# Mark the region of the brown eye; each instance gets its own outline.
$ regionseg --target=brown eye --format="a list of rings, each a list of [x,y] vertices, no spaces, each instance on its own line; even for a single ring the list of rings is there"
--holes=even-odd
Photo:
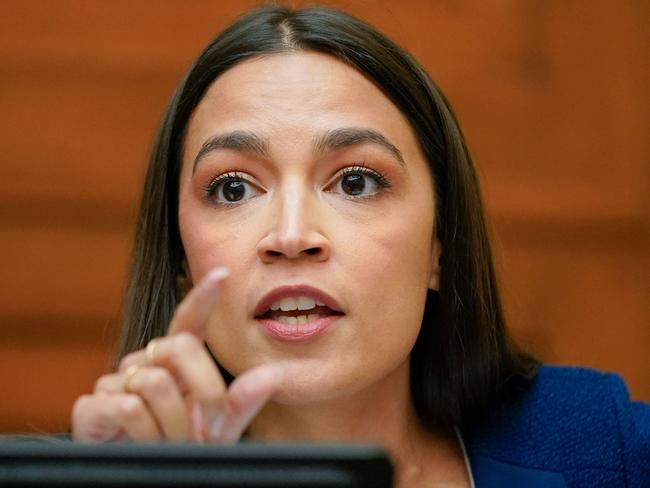
[[[227,173],[215,178],[205,189],[206,198],[215,203],[221,205],[236,205],[242,203],[260,194],[260,190],[253,184],[248,181],[237,173]]]
[[[359,199],[377,196],[385,189],[391,186],[387,179],[382,175],[374,170],[364,167],[349,167],[344,169],[338,178],[334,187],[335,191],[349,197]]]
[[[364,175],[358,174],[347,174],[342,178],[341,183],[342,190],[348,195],[357,196],[363,193],[366,186],[365,178]]]
[[[244,181],[238,180],[232,180],[224,183],[222,191],[224,197],[227,201],[232,202],[240,201],[244,197],[246,190]]]

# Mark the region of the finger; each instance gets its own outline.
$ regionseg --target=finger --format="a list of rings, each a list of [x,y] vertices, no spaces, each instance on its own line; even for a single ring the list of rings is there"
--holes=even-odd
[[[120,361],[118,367],[118,372],[123,373],[131,366],[137,365],[138,366],[146,366],[148,362],[145,350],[143,349],[128,354],[123,357]]]
[[[123,428],[130,439],[137,441],[142,441],[149,442],[161,440],[161,433],[152,415],[149,411],[142,398],[136,394],[124,394],[109,397],[115,404],[115,408],[119,419]]]
[[[157,342],[155,361],[157,365],[169,369],[179,387],[182,396],[188,396],[206,408],[220,408],[226,393],[226,385],[216,365],[206,349],[204,343],[191,333],[181,332],[175,335],[162,338]]]
[[[191,422],[190,413],[175,381],[167,369],[155,367],[142,367],[132,376],[129,382],[129,391],[139,395],[145,400],[148,407],[155,418],[166,440],[188,440],[191,436]]]
[[[280,385],[282,380],[282,374],[279,367],[266,365],[254,368],[244,373],[235,379],[228,390],[225,400],[222,418],[215,418],[210,421],[208,439],[226,442],[237,442],[250,423],[263,407],[269,401]]]
[[[114,395],[98,394],[96,395],[84,395],[74,404],[72,420],[73,428],[73,439],[80,441],[107,441],[125,437],[132,440],[141,441],[156,441],[161,439],[160,432],[153,418],[139,395],[129,394]]]
[[[228,276],[229,272],[227,268],[219,267],[210,271],[188,294],[176,309],[168,330],[168,335],[172,335],[184,332],[189,332],[195,334],[199,339],[204,340],[208,320],[219,298],[219,289],[223,280]]]
[[[162,337],[157,340],[154,361],[156,366],[160,366],[168,369],[175,380],[180,394],[198,405],[197,410],[202,415],[193,415],[192,418],[196,417],[201,419],[199,423],[192,422],[192,438],[196,437],[196,432],[203,432],[203,419],[205,412],[209,412],[211,418],[223,414],[223,402],[226,392],[226,385],[219,371],[212,358],[207,351],[203,342],[194,335],[187,332],[180,332],[175,335]],[[143,367],[149,365],[150,360],[143,349],[129,354],[121,360],[118,371],[123,376],[129,368],[135,365]],[[108,378],[99,384],[110,392],[124,387],[118,380]]]
[[[73,407],[71,420],[72,426],[72,436],[75,441],[88,442],[96,441],[98,442],[116,440],[123,432],[122,426],[115,416],[109,415],[104,411],[106,395],[83,395],[76,400]]]
[[[168,329],[167,335],[174,335],[183,332],[194,333],[200,340],[204,339],[208,319],[214,307],[218,301],[219,295],[218,291],[221,283],[229,274],[228,268],[219,267],[212,270],[190,291],[186,297],[177,307]],[[121,359],[118,368],[118,372],[123,372],[133,365],[146,366],[150,361],[145,350],[142,349],[128,354]],[[156,343],[156,356],[158,348]]]
[[[188,440],[191,426],[185,401],[182,396],[179,388],[170,373],[162,368],[151,368],[143,367],[132,376],[128,383],[128,388],[131,393],[137,393],[143,397],[162,429],[165,438],[172,440]],[[116,373],[102,376],[97,381],[95,387],[95,393],[123,393],[126,385],[125,374]]]
[[[97,393],[120,393],[124,391],[125,381],[125,374],[114,373],[101,376],[95,383],[94,392]]]

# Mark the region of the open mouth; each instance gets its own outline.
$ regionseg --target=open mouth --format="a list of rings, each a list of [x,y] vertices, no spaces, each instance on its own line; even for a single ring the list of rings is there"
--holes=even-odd
[[[269,319],[290,325],[304,325],[332,315],[345,315],[341,312],[335,311],[324,304],[312,298],[303,296],[294,298],[286,298],[272,303],[265,313],[254,317],[257,319]]]

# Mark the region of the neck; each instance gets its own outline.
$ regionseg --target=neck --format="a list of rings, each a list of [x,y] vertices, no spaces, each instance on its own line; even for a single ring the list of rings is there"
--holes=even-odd
[[[435,470],[439,473],[444,472],[452,461],[457,463],[459,450],[452,433],[442,431],[435,433],[426,430],[421,424],[414,410],[409,387],[409,371],[407,362],[381,382],[352,395],[305,405],[284,405],[272,402],[266,406],[251,425],[249,432],[253,438],[269,441],[364,443],[373,443],[381,445],[388,450],[395,462],[397,485],[410,484],[414,478],[422,477],[424,472]]]

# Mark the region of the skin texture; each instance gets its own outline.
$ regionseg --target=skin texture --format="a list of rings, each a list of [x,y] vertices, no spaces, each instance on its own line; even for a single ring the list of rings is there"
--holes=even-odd
[[[285,404],[309,404],[357,393],[406,366],[408,356],[418,334],[427,287],[437,287],[438,244],[432,240],[434,215],[431,175],[410,127],[398,109],[363,75],[328,55],[302,52],[267,56],[244,62],[223,74],[213,83],[192,116],[187,133],[180,183],[179,222],[191,278],[196,281],[216,265],[226,265],[231,273],[209,325],[207,342],[223,366],[235,375],[259,364],[282,363],[285,380],[273,399]],[[255,323],[253,311],[262,296],[279,285],[304,283],[317,286],[335,298],[346,315],[316,341],[297,346],[273,340]],[[385,148],[369,142],[315,155],[312,141],[329,130],[349,127],[371,128],[382,134],[403,153],[403,165]],[[391,182],[388,190],[379,188],[374,198],[353,199],[342,191],[336,175],[341,169],[361,164],[382,173]],[[193,170],[194,160],[204,142],[212,136],[239,130],[254,132],[269,143],[268,157],[221,148],[204,155]],[[218,175],[235,170],[251,182],[246,200],[229,207],[205,196],[205,188]]]
[[[427,288],[438,289],[440,246],[435,238],[433,186],[429,169],[406,119],[375,85],[354,69],[327,55],[307,51],[268,55],[240,63],[214,81],[193,114],[187,128],[179,187],[179,223],[185,254],[185,276],[178,279],[186,294],[176,311],[166,336],[155,340],[155,346],[126,355],[117,372],[100,377],[92,394],[79,397],[72,412],[73,436],[77,441],[146,440],[191,440],[201,442],[236,442],[245,430],[254,438],[266,440],[373,442],[386,446],[396,462],[397,486],[470,486],[461,451],[451,432],[427,432],[416,419],[409,391],[409,355],[419,332]],[[304,343],[287,343],[271,337],[254,318],[254,311],[261,298],[277,286],[303,284],[319,288],[335,299],[344,315],[322,334]],[[382,144],[367,142],[316,150],[313,142],[327,132],[344,128],[368,129],[380,134],[399,151],[399,156]],[[230,147],[205,151],[207,140],[236,130],[254,134],[267,146],[265,154]],[[359,166],[382,175],[385,186],[366,174],[362,195],[351,196],[343,184],[342,170],[352,168],[360,175]],[[244,192],[234,206],[214,180],[225,173],[243,182]],[[236,379],[228,388],[203,344]]]

